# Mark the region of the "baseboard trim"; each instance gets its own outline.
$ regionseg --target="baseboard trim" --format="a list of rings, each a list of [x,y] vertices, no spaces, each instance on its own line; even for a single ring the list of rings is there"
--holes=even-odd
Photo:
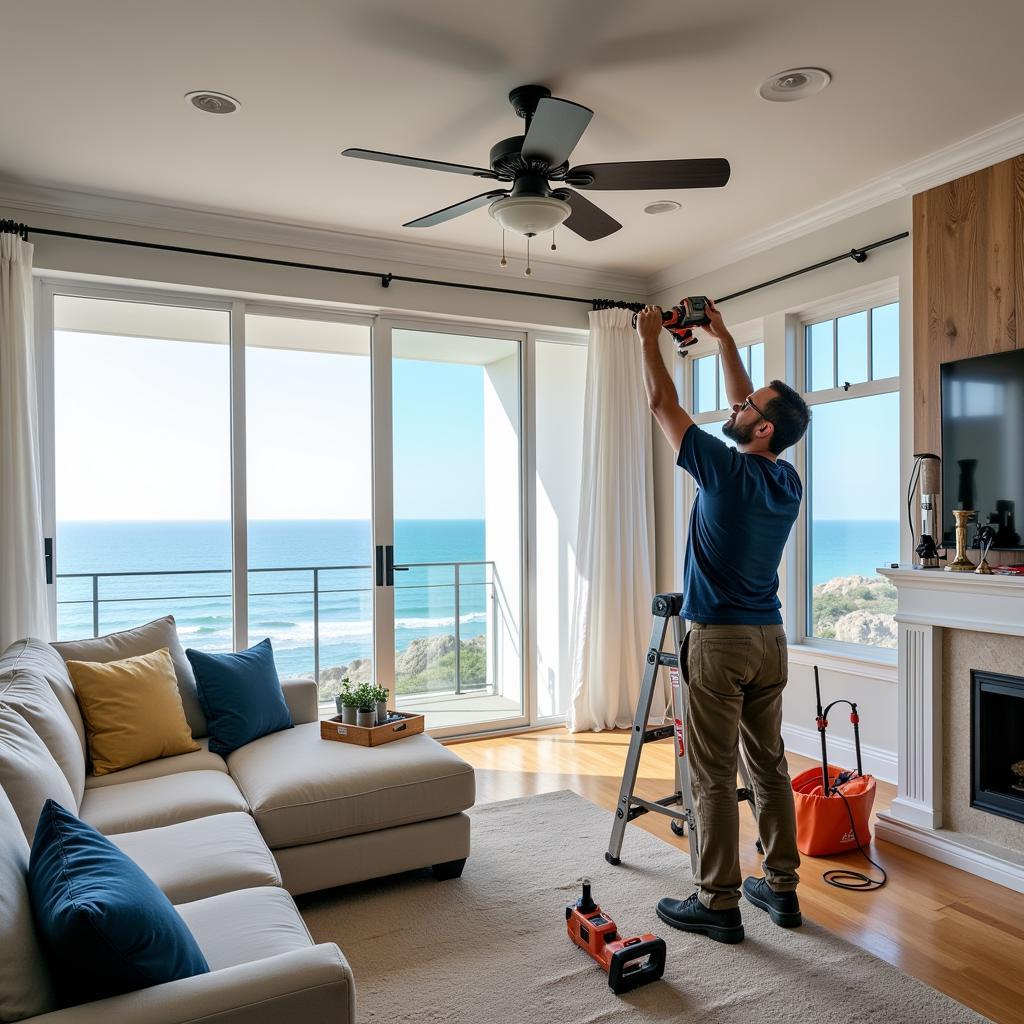
[[[1020,861],[1008,860],[971,843],[958,835],[944,830],[931,830],[900,821],[883,812],[876,817],[876,839],[893,843],[993,882],[1020,893],[1024,893],[1024,857],[1018,856]]]
[[[870,774],[883,781],[894,783],[898,781],[898,760],[895,752],[861,743],[863,769],[866,774]],[[783,722],[782,735],[787,750],[817,760],[821,757],[821,743],[818,731],[807,727]],[[829,760],[833,763],[840,763],[845,767],[855,767],[855,749],[853,741],[845,737],[828,735]]]

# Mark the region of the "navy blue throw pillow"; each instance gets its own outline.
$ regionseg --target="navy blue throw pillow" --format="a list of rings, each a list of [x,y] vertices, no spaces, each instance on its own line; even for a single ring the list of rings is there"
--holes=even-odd
[[[35,833],[29,862],[28,885],[35,924],[63,1004],[75,1005],[209,972],[209,965],[186,924],[160,889],[132,860],[105,837],[50,798],[43,806]]]
[[[192,666],[196,679],[200,704],[208,722],[209,749],[217,754],[226,755],[258,738],[294,726],[283,695],[273,656],[270,638],[240,653],[211,654],[188,648],[185,652]]]

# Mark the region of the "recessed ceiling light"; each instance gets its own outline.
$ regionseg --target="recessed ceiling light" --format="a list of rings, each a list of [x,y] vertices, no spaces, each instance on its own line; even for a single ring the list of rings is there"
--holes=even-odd
[[[229,114],[234,112],[241,106],[240,101],[226,94],[207,90],[188,92],[185,96],[186,101],[203,112],[213,114]]]
[[[758,92],[761,97],[771,102],[789,102],[802,99],[820,92],[831,82],[831,74],[824,69],[805,67],[786,70],[775,74],[759,86]]]
[[[652,215],[669,213],[680,209],[680,203],[669,200],[663,200],[650,203],[643,208],[644,212]]]

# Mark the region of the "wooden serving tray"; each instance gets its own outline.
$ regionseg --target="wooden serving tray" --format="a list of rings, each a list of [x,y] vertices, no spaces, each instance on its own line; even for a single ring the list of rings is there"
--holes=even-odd
[[[321,721],[321,738],[368,747],[372,747],[424,732],[424,715],[411,713],[391,712],[390,720],[386,724],[370,727],[363,727],[353,724],[343,723],[340,715]]]

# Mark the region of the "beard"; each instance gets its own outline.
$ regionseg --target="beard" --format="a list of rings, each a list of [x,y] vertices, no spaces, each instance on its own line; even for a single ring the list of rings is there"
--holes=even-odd
[[[754,434],[756,424],[752,424],[742,428],[734,419],[730,419],[721,427],[721,434],[739,445],[747,445],[752,441]]]

